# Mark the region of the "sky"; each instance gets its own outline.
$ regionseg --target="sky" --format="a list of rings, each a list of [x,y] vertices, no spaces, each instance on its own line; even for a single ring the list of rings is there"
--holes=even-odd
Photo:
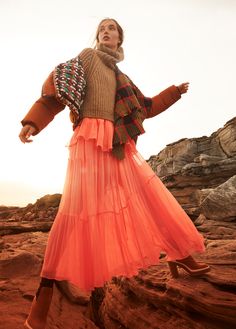
[[[123,44],[125,60],[119,64],[120,69],[128,75],[147,97],[154,96],[171,85],[178,85],[183,82],[190,82],[189,91],[175,104],[159,115],[144,122],[146,133],[139,137],[137,148],[145,159],[160,152],[166,145],[182,138],[190,138],[208,136],[221,127],[236,115],[235,79],[236,75],[236,0],[128,0],[112,1],[103,0],[97,1],[63,0],[0,0],[0,38],[1,42],[0,61],[1,78],[0,83],[1,96],[0,129],[1,156],[0,167],[0,205],[24,206],[35,201],[46,194],[62,193],[66,171],[68,155],[68,143],[72,135],[72,129],[68,107],[62,112],[38,135],[33,138],[33,143],[27,144],[21,143],[18,137],[21,127],[20,122],[33,104],[40,96],[42,84],[56,65],[78,55],[83,48],[92,47],[97,25],[103,18],[110,17],[116,19],[124,29],[125,39]]]

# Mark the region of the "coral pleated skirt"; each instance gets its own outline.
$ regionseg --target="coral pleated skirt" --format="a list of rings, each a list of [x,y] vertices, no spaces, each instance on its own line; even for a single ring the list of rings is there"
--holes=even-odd
[[[168,260],[181,259],[195,252],[201,252],[205,250],[203,238],[182,208],[138,152],[132,140],[125,145],[125,159],[119,160],[111,154],[113,130],[113,122],[101,119],[85,118],[75,130],[69,145],[69,158],[65,184],[59,209],[49,234],[41,276],[51,279],[66,280],[79,287],[82,291],[89,292],[96,287],[100,287],[114,276],[122,275],[128,277],[138,274],[138,270],[158,263],[160,252],[165,252],[168,256]]]

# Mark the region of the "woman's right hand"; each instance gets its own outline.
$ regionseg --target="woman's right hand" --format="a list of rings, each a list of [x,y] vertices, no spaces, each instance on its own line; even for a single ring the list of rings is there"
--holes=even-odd
[[[36,131],[36,128],[28,124],[26,124],[21,130],[21,131],[19,135],[20,140],[24,143],[29,143],[33,141],[32,139],[29,139],[32,134]]]

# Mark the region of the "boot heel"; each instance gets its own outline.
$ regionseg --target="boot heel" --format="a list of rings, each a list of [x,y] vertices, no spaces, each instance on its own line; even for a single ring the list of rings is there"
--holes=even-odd
[[[173,262],[169,261],[168,264],[171,274],[173,278],[178,278],[179,276],[179,275],[177,266],[178,265]]]

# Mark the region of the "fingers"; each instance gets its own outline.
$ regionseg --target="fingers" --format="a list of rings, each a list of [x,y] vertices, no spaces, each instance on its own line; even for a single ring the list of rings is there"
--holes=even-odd
[[[20,134],[19,135],[20,140],[24,143],[29,143],[33,141],[32,139],[29,139],[31,135],[35,132],[35,128],[29,125],[25,125],[21,130]]]
[[[189,86],[189,82],[186,82],[182,83],[179,87],[179,88],[181,91],[181,93],[186,93],[188,90]]]
[[[187,92],[189,87],[189,83],[185,83],[184,86],[184,92],[186,93]]]
[[[27,139],[30,137],[29,133],[30,127],[28,126],[24,126],[21,130],[20,135],[19,133],[19,137],[21,141],[21,142],[26,143],[26,142],[30,142],[31,141]]]
[[[188,90],[189,86],[189,82],[185,82],[184,85],[185,89]]]

